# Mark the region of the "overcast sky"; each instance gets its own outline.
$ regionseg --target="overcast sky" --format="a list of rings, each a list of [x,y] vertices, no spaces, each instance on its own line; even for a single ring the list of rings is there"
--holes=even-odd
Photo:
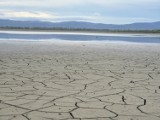
[[[73,20],[82,21],[86,21],[100,23],[122,24],[128,23],[139,22],[145,22],[160,21],[160,0],[0,0],[0,19],[7,19],[28,20],[44,20],[56,22],[63,21],[75,21]]]

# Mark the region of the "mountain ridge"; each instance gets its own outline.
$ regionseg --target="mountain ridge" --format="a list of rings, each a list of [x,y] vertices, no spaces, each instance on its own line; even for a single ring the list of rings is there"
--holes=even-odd
[[[160,30],[160,21],[154,22],[140,22],[128,24],[112,24],[96,23],[77,21],[71,21],[57,22],[39,21],[22,21],[6,19],[0,19],[0,26],[1,28],[10,27],[31,28],[57,28],[74,29],[87,29],[104,30],[104,29],[111,30]]]

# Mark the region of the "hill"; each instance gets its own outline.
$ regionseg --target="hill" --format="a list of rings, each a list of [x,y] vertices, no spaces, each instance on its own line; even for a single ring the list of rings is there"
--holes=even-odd
[[[59,22],[55,22],[39,21],[22,21],[10,20],[6,20],[0,19],[0,27],[3,28],[7,27],[26,28],[57,28],[74,29],[90,29],[105,30],[103,29],[112,30],[160,30],[160,20],[159,22],[145,23],[141,23],[125,24],[120,25],[110,24],[95,23],[85,22],[75,21]]]

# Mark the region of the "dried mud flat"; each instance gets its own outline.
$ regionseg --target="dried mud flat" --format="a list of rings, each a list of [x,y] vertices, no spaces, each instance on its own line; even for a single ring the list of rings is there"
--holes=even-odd
[[[72,43],[30,42],[1,42],[0,45],[0,120],[160,120],[160,45],[117,44],[105,43],[89,43],[85,42],[79,43]]]

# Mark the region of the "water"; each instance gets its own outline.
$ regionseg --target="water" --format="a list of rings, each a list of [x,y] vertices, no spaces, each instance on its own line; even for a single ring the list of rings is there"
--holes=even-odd
[[[15,40],[13,39],[20,40],[54,40],[58,40],[75,41],[100,41],[121,42],[128,42],[145,43],[160,43],[160,34],[124,34],[118,33],[120,34],[108,33],[94,33],[70,32],[31,32],[25,31],[27,32],[21,31],[0,31],[0,40]]]

